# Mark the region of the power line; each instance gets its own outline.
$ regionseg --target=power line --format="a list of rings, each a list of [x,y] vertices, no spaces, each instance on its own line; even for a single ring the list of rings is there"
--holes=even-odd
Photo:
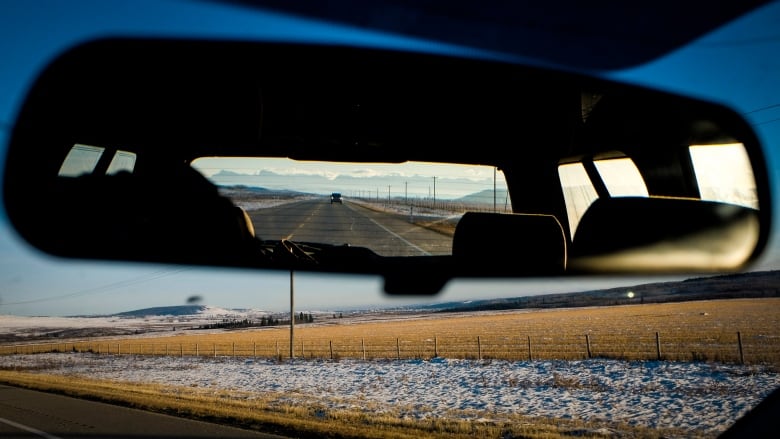
[[[764,107],[763,107],[746,112],[743,113],[743,115],[751,114],[756,112],[763,111],[775,108],[780,107],[780,102],[779,104],[775,104]]]
[[[753,126],[757,126],[766,124],[774,122],[780,121],[780,118],[776,118],[774,119],[752,124]]]
[[[42,298],[23,301],[9,302],[0,302],[2,306],[29,304],[60,300],[100,293],[155,280],[173,275],[189,270],[189,268],[183,268],[175,270],[162,270],[136,277],[100,286],[85,289],[70,293]]]

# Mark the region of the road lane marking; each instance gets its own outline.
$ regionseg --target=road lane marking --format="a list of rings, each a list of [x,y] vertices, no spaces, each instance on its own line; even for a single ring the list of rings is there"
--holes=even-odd
[[[361,213],[361,215],[368,219],[373,223],[381,228],[404,243],[420,252],[425,256],[431,256],[431,254],[418,246],[408,241],[399,235],[373,219]],[[348,203],[344,205],[346,205],[350,210],[355,211]],[[364,208],[366,207],[360,206]]]
[[[408,241],[399,235],[371,218],[367,218],[372,222],[387,232],[400,240],[409,246],[419,251],[425,256],[431,256],[431,254],[414,244]]]
[[[21,430],[23,430],[29,433],[34,434],[47,439],[62,439],[62,438],[47,433],[25,425],[17,423],[13,421],[0,417],[0,422]]]

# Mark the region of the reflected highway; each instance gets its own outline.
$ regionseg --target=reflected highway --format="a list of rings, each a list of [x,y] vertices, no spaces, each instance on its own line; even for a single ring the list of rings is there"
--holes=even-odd
[[[300,242],[315,242],[339,245],[347,243],[352,246],[367,247],[382,256],[413,256],[450,255],[452,248],[452,238],[441,233],[410,223],[408,215],[402,215],[375,211],[345,200],[343,204],[335,203],[331,204],[329,198],[293,202],[275,207],[249,211],[255,230],[256,236],[265,240],[287,239]]]

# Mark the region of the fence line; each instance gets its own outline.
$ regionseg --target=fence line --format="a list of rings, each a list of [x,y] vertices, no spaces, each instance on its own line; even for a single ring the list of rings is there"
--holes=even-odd
[[[530,361],[555,359],[570,360],[601,358],[636,360],[708,361],[728,363],[764,363],[780,365],[780,335],[746,335],[741,332],[715,334],[698,339],[684,336],[662,335],[657,332],[647,335],[586,334],[579,335],[471,336],[435,336],[415,338],[386,337],[362,338],[320,338],[316,337],[298,338],[294,351],[295,357],[338,360],[347,358],[364,359],[428,359],[436,357],[485,360],[493,359]],[[178,343],[133,339],[105,341],[78,341],[50,343],[0,345],[0,355],[41,353],[46,352],[87,352],[118,355],[243,357],[283,359],[278,340],[206,342],[185,341]]]

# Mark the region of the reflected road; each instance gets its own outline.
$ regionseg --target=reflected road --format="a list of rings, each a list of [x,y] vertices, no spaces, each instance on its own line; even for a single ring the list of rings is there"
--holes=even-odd
[[[338,245],[347,243],[353,246],[369,248],[381,256],[413,256],[450,255],[452,248],[452,238],[443,234],[412,223],[407,215],[394,214],[376,211],[345,200],[343,204],[332,203],[327,198],[300,201],[271,208],[249,211],[257,237],[266,240],[288,239],[301,242],[314,242]]]

